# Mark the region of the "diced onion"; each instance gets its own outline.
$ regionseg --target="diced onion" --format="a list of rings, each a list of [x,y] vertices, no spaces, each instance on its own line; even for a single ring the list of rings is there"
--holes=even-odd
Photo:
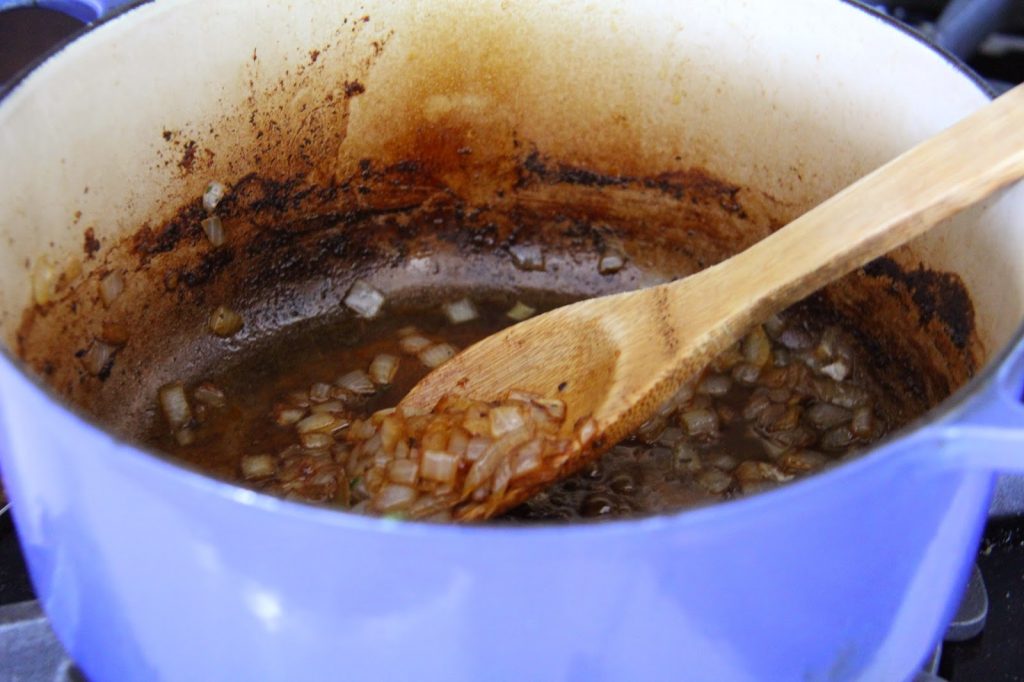
[[[340,377],[336,381],[337,385],[348,390],[357,395],[372,395],[376,393],[377,389],[374,383],[366,372],[359,370],[353,370]]]
[[[513,263],[517,268],[528,271],[541,271],[545,269],[545,264],[544,253],[539,245],[514,245],[509,248],[512,257]]]
[[[431,340],[416,333],[412,333],[403,337],[399,343],[401,350],[406,353],[414,355],[419,353],[434,343]]]
[[[490,443],[480,455],[470,470],[463,485],[463,494],[468,495],[480,488],[494,473],[508,454],[528,441],[530,437],[529,430],[521,429],[517,431],[507,433]]]
[[[532,402],[544,411],[550,420],[560,423],[565,419],[566,413],[566,406],[563,401],[555,399],[536,399]]]
[[[421,448],[427,450],[443,450],[447,442],[448,438],[444,430],[436,429],[432,429],[423,434],[421,441]]]
[[[636,436],[642,441],[649,444],[656,442],[665,429],[667,425],[665,417],[656,414],[645,422],[637,429]]]
[[[216,335],[220,337],[228,337],[233,335],[239,331],[243,326],[243,321],[240,315],[224,305],[217,307],[211,315],[209,322],[209,329]]]
[[[719,425],[719,420],[717,414],[713,411],[706,409],[698,409],[685,412],[681,415],[682,422],[688,434],[692,436],[703,435],[705,436],[717,433]]]
[[[399,364],[399,358],[393,355],[387,354],[379,354],[372,361],[368,372],[371,380],[378,385],[386,385],[391,383],[397,371]]]
[[[477,310],[472,301],[467,298],[464,298],[457,301],[446,303],[443,307],[445,313],[449,320],[453,324],[457,324],[473,320],[479,317]]]
[[[417,491],[410,487],[404,485],[390,484],[382,487],[373,498],[373,505],[380,513],[386,513],[400,510],[410,505],[417,498]]]
[[[176,441],[180,446],[187,446],[192,444],[195,439],[195,433],[193,429],[189,427],[183,427],[174,433]]]
[[[697,388],[697,392],[702,394],[714,396],[724,396],[730,389],[732,385],[731,377],[727,375],[715,374],[708,374],[700,383]]]
[[[275,410],[275,419],[276,423],[282,426],[289,426],[298,422],[305,416],[305,408],[291,407],[280,405]]]
[[[849,372],[849,368],[844,361],[838,360],[821,368],[820,372],[828,376],[836,381],[843,381],[847,376]]]
[[[402,422],[400,418],[396,416],[387,416],[381,421],[378,433],[381,438],[381,444],[384,451],[390,453],[394,452],[404,433]]]
[[[854,439],[854,435],[849,426],[841,425],[829,430],[823,434],[819,442],[820,447],[825,450],[834,451],[839,451],[850,445]]]
[[[714,494],[720,494],[724,492],[732,485],[733,481],[732,477],[727,473],[713,467],[706,467],[696,477],[697,483],[709,493]]]
[[[37,305],[42,306],[52,302],[56,296],[59,273],[57,267],[46,254],[37,259],[31,277],[33,296],[34,301]]]
[[[311,386],[308,394],[311,401],[315,403],[322,403],[328,401],[332,396],[332,391],[333,387],[329,384],[324,382],[316,382]]]
[[[158,392],[159,401],[165,417],[172,430],[176,431],[188,423],[192,417],[191,411],[183,384],[179,382],[174,382],[161,387]]]
[[[225,243],[225,235],[223,225],[221,220],[217,215],[212,215],[201,221],[201,225],[208,239],[213,246],[218,247]]]
[[[337,424],[335,416],[328,413],[317,413],[309,416],[303,419],[296,424],[296,431],[300,434],[308,433],[318,431],[325,431],[332,430]]]
[[[108,366],[113,356],[114,351],[114,347],[96,339],[90,346],[81,359],[83,365],[88,372],[95,376],[101,375]]]
[[[697,449],[693,444],[685,440],[680,440],[673,448],[673,467],[676,471],[687,472],[695,472],[700,470],[702,466],[701,458]]]
[[[454,428],[450,435],[445,449],[452,454],[458,456],[463,456],[467,451],[470,439],[469,433],[459,428]]]
[[[419,473],[419,464],[413,460],[407,459],[400,459],[389,462],[388,466],[388,478],[395,483],[410,485],[414,485],[417,481]]]
[[[827,463],[828,459],[820,453],[809,451],[797,451],[784,454],[778,460],[781,466],[785,469],[793,473],[808,473],[820,469]]]
[[[756,365],[744,362],[736,365],[732,368],[731,375],[734,380],[743,385],[751,386],[755,385],[761,373],[761,368]]]
[[[519,301],[517,301],[515,305],[506,313],[506,316],[516,321],[521,321],[533,316],[536,312],[536,309],[525,304]]]
[[[193,394],[194,398],[198,401],[212,407],[219,408],[225,407],[227,403],[225,394],[218,387],[211,383],[203,383],[196,387]]]
[[[362,280],[357,280],[353,284],[344,300],[345,305],[362,317],[369,319],[374,318],[379,312],[385,301],[385,297],[381,292]]]
[[[522,413],[518,407],[512,406],[500,406],[492,409],[489,416],[491,434],[495,437],[499,437],[507,433],[521,429],[525,426],[525,421]]]
[[[575,430],[576,436],[579,442],[582,446],[586,446],[592,439],[597,432],[597,421],[590,417],[578,424]]]
[[[266,454],[245,456],[241,459],[240,466],[243,477],[248,480],[264,478],[274,475],[276,472],[276,462],[274,457]]]
[[[479,459],[489,447],[490,443],[489,439],[482,437],[473,437],[468,441],[465,453],[466,460],[475,461]]]
[[[223,198],[226,192],[225,186],[218,182],[212,182],[207,185],[202,198],[203,209],[207,212],[212,213]]]
[[[313,413],[331,413],[333,414],[345,412],[345,404],[339,400],[330,400],[325,402],[313,405],[309,410]]]
[[[450,453],[434,450],[423,450],[420,462],[420,474],[423,478],[443,483],[451,482],[455,479],[458,463],[458,458]]]
[[[759,368],[763,368],[771,359],[772,355],[771,341],[765,332],[763,327],[759,325],[752,330],[742,341],[742,350],[745,360],[749,363]]]
[[[809,423],[815,428],[819,430],[826,430],[847,422],[851,420],[851,413],[848,409],[828,403],[815,403],[806,410],[805,415]]]
[[[104,320],[102,326],[99,338],[103,341],[113,346],[122,346],[126,344],[130,337],[127,329],[121,324],[114,320]]]
[[[613,274],[621,270],[625,263],[625,257],[615,249],[611,249],[606,251],[601,257],[598,264],[598,269],[600,274]]]
[[[446,343],[439,343],[429,347],[419,353],[418,357],[423,364],[432,369],[438,367],[454,357],[456,351],[452,346]]]
[[[106,307],[109,307],[119,296],[123,292],[124,284],[121,272],[116,270],[109,273],[100,280],[99,285],[99,291],[101,299]]]
[[[851,425],[851,429],[854,435],[863,438],[867,438],[873,435],[875,427],[875,419],[871,407],[867,406],[862,406],[854,409]]]
[[[521,447],[515,456],[515,462],[512,468],[512,474],[513,478],[519,477],[535,471],[541,464],[542,443],[538,440],[534,440]]]
[[[334,444],[334,440],[330,434],[319,432],[313,432],[300,435],[300,441],[303,447],[309,449],[320,449],[329,447]]]

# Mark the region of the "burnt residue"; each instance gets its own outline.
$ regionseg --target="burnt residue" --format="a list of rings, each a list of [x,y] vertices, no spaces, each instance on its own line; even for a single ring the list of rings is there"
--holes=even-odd
[[[365,86],[359,80],[353,80],[344,82],[344,94],[347,99],[363,94],[366,90]]]
[[[185,172],[191,172],[195,163],[198,147],[197,143],[193,140],[185,145],[184,151],[178,165]]]
[[[922,372],[921,358],[907,353],[905,348],[884,336],[884,332],[865,321],[862,308],[837,304],[827,289],[811,295],[789,309],[794,316],[794,324],[802,325],[814,334],[819,333],[823,325],[834,325],[846,330],[865,353],[859,364],[871,367],[882,384],[889,399],[887,410],[901,421],[908,421],[917,417],[933,404],[935,391],[928,385],[938,380],[942,385],[937,392],[950,392],[949,382],[936,371]],[[895,330],[897,325],[889,324],[884,328]],[[833,287],[843,287],[846,281],[841,281]]]
[[[92,258],[97,251],[101,248],[101,244],[95,236],[94,228],[90,227],[85,230],[83,249],[87,258]]]
[[[921,267],[911,270],[903,269],[892,258],[881,257],[866,265],[863,271],[870,276],[885,278],[891,281],[891,287],[895,290],[903,290],[909,294],[914,303],[922,325],[926,325],[937,318],[948,332],[950,338],[957,348],[963,349],[967,347],[975,330],[974,310],[970,297],[961,279],[950,273],[938,272]]]
[[[575,298],[605,294],[685,276],[749,246],[785,220],[757,214],[745,202],[745,189],[698,169],[675,169],[646,176],[616,175],[549,157],[525,142],[499,164],[513,181],[496,183],[493,195],[471,198],[447,181],[444,164],[425,153],[353,159],[343,172],[312,175],[303,167],[221,178],[230,189],[216,209],[224,224],[228,243],[214,249],[199,225],[206,215],[199,196],[187,197],[171,219],[142,227],[123,241],[92,250],[98,262],[88,276],[96,280],[114,268],[125,273],[125,293],[108,309],[98,298],[96,282],[87,282],[48,308],[27,310],[18,334],[20,355],[70,399],[97,415],[123,414],[128,422],[152,407],[152,397],[163,381],[200,379],[205,371],[320,316],[346,314],[341,300],[355,278],[389,282],[389,303],[450,285],[463,292],[475,286],[533,297],[559,294]],[[970,354],[946,351],[973,345],[973,315],[966,292],[950,275],[902,268],[883,258],[814,303],[822,318],[864,333],[859,337],[896,396],[908,402],[907,414],[916,414],[944,398],[974,370]],[[112,323],[132,333],[104,380],[84,372],[67,348],[88,347]],[[223,303],[245,318],[245,333],[230,340],[212,339],[207,329],[211,308]],[[508,254],[514,244],[541,244],[548,267],[542,271],[520,271]],[[611,246],[628,256],[628,266],[612,276],[598,273],[599,255]],[[454,154],[443,158],[461,164],[468,157]],[[127,395],[131,404],[119,404],[115,397]],[[905,315],[904,304],[918,311]]]
[[[130,237],[132,244],[131,248],[132,252],[138,255],[142,263],[146,263],[150,258],[158,254],[173,251],[184,240],[195,241],[202,235],[202,229],[200,223],[205,214],[200,205],[191,205],[183,208],[173,218],[160,228],[153,228],[149,225],[145,225]]]
[[[535,150],[526,156],[521,165],[522,171],[518,183],[520,187],[532,180],[539,180],[546,183],[561,183],[594,187],[624,186],[634,182],[634,178],[610,175],[583,168],[576,167],[564,163],[552,162],[542,157],[539,151]]]
[[[712,200],[725,211],[745,217],[744,209],[739,200],[740,187],[716,177],[701,169],[690,169],[665,172],[647,177],[609,174],[548,159],[535,149],[522,160],[516,186],[521,188],[535,181],[552,184],[564,184],[597,188],[622,187],[638,187],[655,191],[681,201],[685,200],[694,205]]]
[[[193,267],[183,270],[179,273],[178,282],[192,289],[204,286],[210,282],[227,268],[234,261],[235,253],[232,248],[225,246],[210,251],[201,257],[198,264]]]

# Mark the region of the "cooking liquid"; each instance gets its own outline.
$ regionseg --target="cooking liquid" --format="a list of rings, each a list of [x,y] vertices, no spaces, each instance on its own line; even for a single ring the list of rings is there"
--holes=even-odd
[[[830,337],[804,315],[788,315],[786,325],[775,324],[771,359],[756,384],[731,378],[741,347],[721,357],[696,386],[696,394],[680,409],[653,420],[577,474],[550,487],[502,517],[509,520],[540,521],[643,515],[703,504],[763,489],[820,469],[879,438],[889,429],[885,401],[851,337],[832,328]],[[330,384],[351,370],[366,370],[375,356],[384,352],[402,358],[392,383],[371,396],[345,401],[357,418],[394,405],[429,371],[416,357],[400,352],[399,330],[413,325],[425,336],[461,349],[515,322],[505,314],[519,298],[504,292],[448,292],[433,302],[420,299],[415,307],[390,301],[375,320],[362,320],[345,311],[332,320],[311,320],[281,333],[273,343],[233,357],[212,373],[185,383],[190,394],[198,383],[210,382],[226,394],[226,406],[217,409],[192,399],[194,443],[180,445],[156,410],[146,442],[212,474],[264,491],[341,507],[350,503],[347,487],[357,490],[358,480],[348,480],[342,464],[326,469],[328,477],[346,478],[341,484],[322,485],[324,473],[305,463],[286,462],[302,453],[293,427],[279,425],[274,418],[274,407],[319,382]],[[830,400],[846,405],[833,412],[860,410],[859,436],[851,433],[850,422],[824,425],[809,422],[808,408]],[[276,476],[245,481],[240,467],[243,457],[270,455],[280,458]],[[480,314],[477,319],[453,325],[444,315],[442,303],[469,296]],[[683,414],[696,410],[713,412],[718,422],[714,431],[691,433]],[[568,302],[557,295],[520,299],[540,312]],[[837,382],[835,369],[820,371],[832,363],[837,338],[846,364],[846,376]],[[320,476],[320,485],[304,486],[302,477]],[[870,410],[870,434],[864,428],[864,409]]]

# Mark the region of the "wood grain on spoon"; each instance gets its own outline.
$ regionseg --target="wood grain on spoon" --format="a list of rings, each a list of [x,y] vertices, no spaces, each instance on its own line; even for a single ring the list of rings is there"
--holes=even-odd
[[[446,394],[461,394],[478,399],[495,401],[514,388],[564,400],[568,415],[563,428],[569,432],[580,419],[592,418],[596,431],[590,447],[572,455],[557,474],[571,473],[586,459],[619,441],[648,419],[677,388],[758,323],[871,260],[920,235],[939,222],[1024,175],[1024,86],[1014,89],[942,133],[922,143],[847,188],[742,253],[685,279],[646,289],[582,301],[522,322],[475,344],[427,376],[402,402],[403,407],[430,408]],[[535,492],[535,483],[528,489],[511,485],[501,499],[460,509],[459,518],[491,516],[523,501]]]

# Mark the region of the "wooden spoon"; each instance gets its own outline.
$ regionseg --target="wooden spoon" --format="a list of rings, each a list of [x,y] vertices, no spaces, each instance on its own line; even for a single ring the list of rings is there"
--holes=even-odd
[[[473,345],[425,377],[402,402],[403,407],[430,408],[444,395],[455,393],[489,401],[500,398],[513,388],[564,400],[568,414],[564,428],[567,432],[587,417],[596,431],[589,445],[573,453],[547,480],[577,470],[584,462],[632,432],[684,383],[755,325],[829,283],[928,230],[937,223],[1024,175],[1024,86],[1019,86],[945,131],[896,158],[745,251],[689,277],[668,284],[578,302],[514,325]],[[458,518],[479,518],[494,515],[530,497],[538,485],[510,486],[499,499],[459,508]]]

